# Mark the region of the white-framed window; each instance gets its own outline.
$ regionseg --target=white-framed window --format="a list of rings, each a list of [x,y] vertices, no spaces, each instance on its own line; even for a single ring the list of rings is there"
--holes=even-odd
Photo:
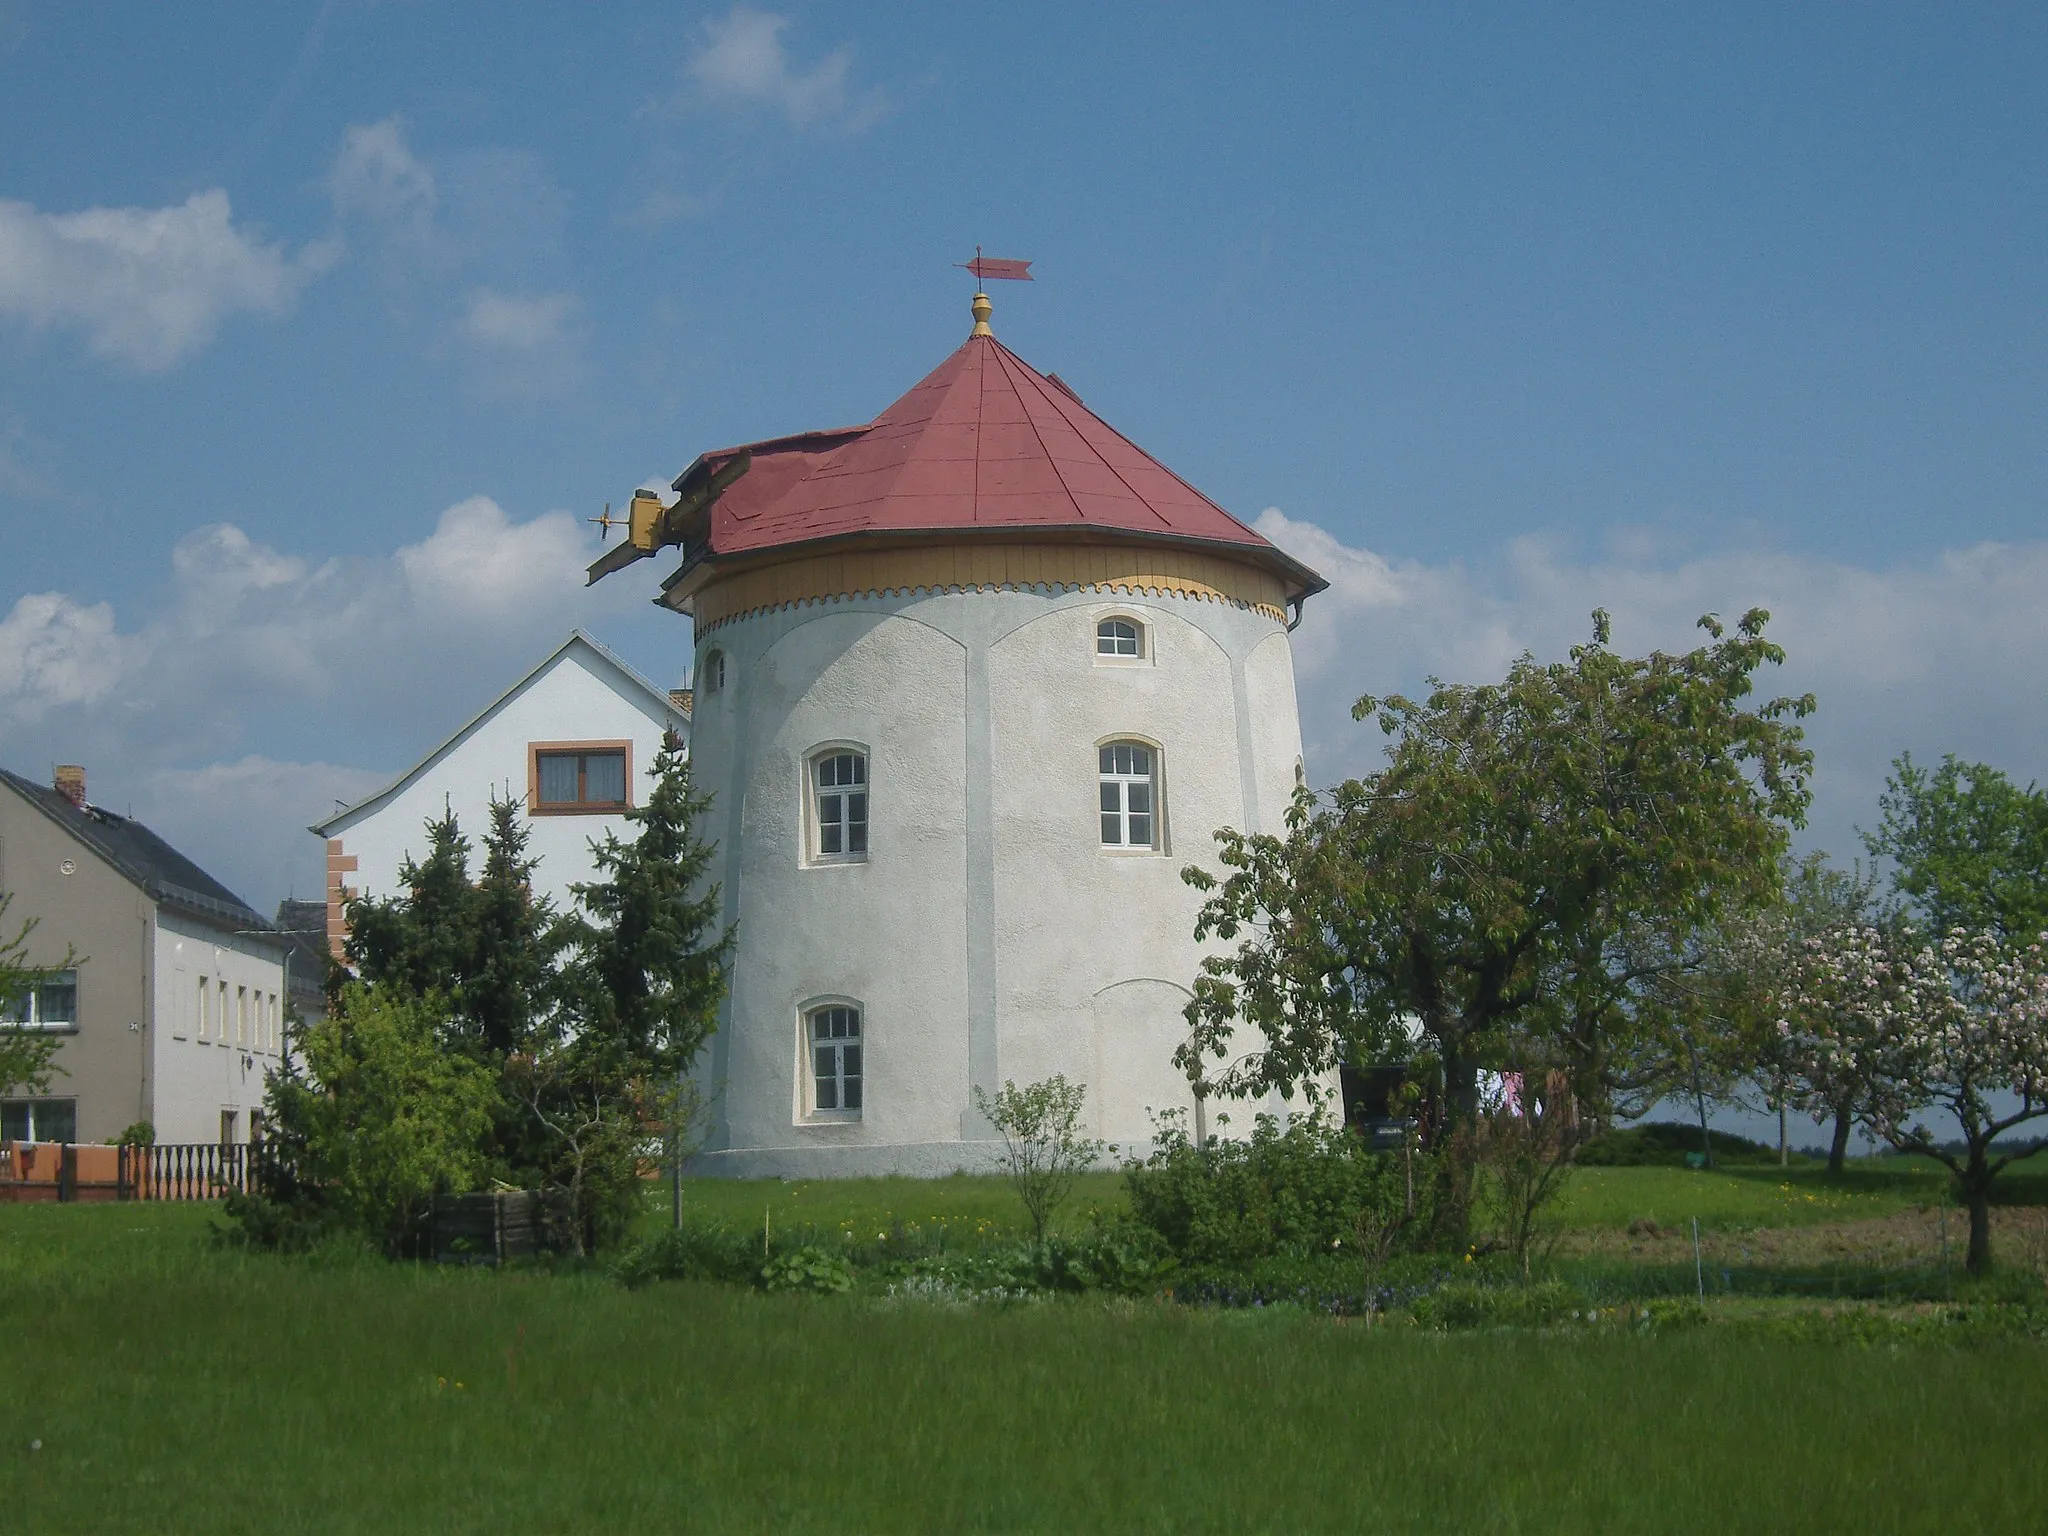
[[[716,694],[724,690],[726,679],[726,656],[722,650],[713,649],[704,656],[697,669],[696,693],[704,695]]]
[[[211,1037],[212,1009],[212,984],[209,977],[203,974],[198,977],[196,1007],[196,1038],[199,1043],[208,1043]]]
[[[1159,847],[1158,749],[1140,741],[1119,741],[1102,744],[1098,750],[1099,771],[1100,843],[1106,848],[1149,851]]]
[[[266,1034],[266,1049],[273,1054],[278,1050],[280,1041],[280,1007],[278,994],[268,994],[266,1014],[267,1027]]]
[[[863,1024],[861,1007],[850,1002],[834,1001],[812,1006],[803,1013],[807,1117],[825,1120],[852,1120],[861,1118],[864,1101]]]
[[[869,767],[867,754],[855,746],[831,746],[815,752],[809,760],[810,852],[813,863],[846,863],[866,861],[869,848]]]
[[[228,1038],[230,1014],[229,1009],[229,982],[225,979],[220,979],[217,984],[215,999],[216,1044],[225,1048],[230,1043]]]
[[[1117,614],[1101,617],[1096,624],[1095,650],[1098,661],[1136,662],[1145,659],[1147,652],[1146,627],[1142,621],[1130,615]]]
[[[78,973],[74,968],[45,973],[41,979],[25,987],[16,995],[0,997],[0,1024],[21,1028],[58,1032],[72,1032],[78,1028]]]
[[[236,1000],[236,1017],[235,1044],[239,1047],[249,1044],[249,993],[246,986],[238,986]]]

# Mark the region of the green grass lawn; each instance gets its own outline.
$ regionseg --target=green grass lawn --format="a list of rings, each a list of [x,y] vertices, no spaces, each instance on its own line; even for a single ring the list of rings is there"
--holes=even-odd
[[[1433,1335],[1308,1317],[1087,1299],[958,1311],[861,1297],[813,1298],[671,1283],[628,1293],[596,1273],[462,1271],[335,1257],[284,1260],[219,1248],[208,1240],[209,1208],[132,1206],[0,1207],[0,1316],[9,1404],[0,1429],[0,1506],[8,1532],[537,1531],[1153,1531],[2020,1530],[2036,1528],[2048,1485],[2048,1348],[2022,1340],[1865,1348],[1779,1342],[1734,1332]],[[821,1229],[845,1219],[1005,1221],[1001,1189],[978,1179],[925,1184],[692,1186],[690,1196],[740,1215],[777,1196]],[[1643,1180],[1637,1199],[1664,1199],[1660,1170],[1611,1170]]]
[[[779,1237],[805,1232],[817,1240],[836,1239],[843,1230],[870,1238],[898,1227],[932,1237],[943,1230],[957,1239],[1029,1235],[1029,1225],[1022,1206],[1008,1182],[996,1176],[958,1175],[941,1179],[889,1178],[793,1181],[685,1178],[683,1192],[684,1210],[757,1233],[765,1224]],[[1075,1227],[1085,1223],[1092,1208],[1121,1210],[1126,1206],[1120,1174],[1096,1173],[1080,1177],[1055,1226]],[[648,1195],[648,1220],[656,1225],[668,1222],[671,1196],[665,1187]]]

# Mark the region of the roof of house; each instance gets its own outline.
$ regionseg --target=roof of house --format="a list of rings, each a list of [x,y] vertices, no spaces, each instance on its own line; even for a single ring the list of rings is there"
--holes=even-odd
[[[415,764],[378,791],[312,825],[309,830],[322,837],[330,836],[332,830],[389,800],[417,778],[569,650],[581,648],[614,674],[621,683],[644,696],[672,726],[688,727],[691,715],[674,701],[668,692],[655,686],[599,642],[578,628],[537,664],[501,692],[484,707]]]
[[[871,423],[732,446],[701,455],[673,485],[688,498],[743,455],[749,460],[733,483],[714,493],[701,541],[692,537],[690,557],[716,559],[857,536],[1003,530],[1172,540],[1241,555],[1280,574],[1294,597],[1319,591],[1328,583],[1181,479],[1093,413],[1057,375],[1040,374],[978,324],[975,334]]]
[[[327,906],[324,901],[287,899],[279,903],[275,924],[290,949],[294,963],[290,972],[290,989],[293,995],[310,998],[324,994],[328,960],[330,953],[327,935]]]
[[[155,901],[231,931],[268,931],[273,926],[232,892],[140,822],[89,804],[82,811],[56,790],[0,768],[0,779],[110,866],[143,889]]]

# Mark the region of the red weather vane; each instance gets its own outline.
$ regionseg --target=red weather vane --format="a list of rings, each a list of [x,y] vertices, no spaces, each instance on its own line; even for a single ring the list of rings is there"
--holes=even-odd
[[[983,257],[981,247],[977,244],[975,257],[971,262],[954,264],[967,270],[979,280],[996,279],[1033,281],[1029,269],[1031,262],[1027,260]]]

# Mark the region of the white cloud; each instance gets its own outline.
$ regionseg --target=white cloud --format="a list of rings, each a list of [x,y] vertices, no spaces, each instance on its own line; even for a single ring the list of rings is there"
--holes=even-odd
[[[575,296],[567,293],[512,295],[481,287],[471,293],[459,329],[466,339],[482,348],[505,354],[531,355],[558,350],[568,343],[568,324],[576,309]]]
[[[1378,730],[1351,722],[1348,709],[1358,695],[1421,690],[1428,675],[1469,681],[1498,676],[1522,650],[1553,658],[1590,634],[1590,610],[1603,606],[1613,615],[1615,644],[1632,652],[1689,648],[1702,640],[1693,623],[1707,611],[1731,619],[1752,606],[1771,610],[1770,636],[1787,649],[1788,665],[1759,675],[1759,694],[1814,692],[1821,707],[1806,725],[1817,757],[1816,798],[1806,842],[1845,860],[1861,851],[1854,828],[1872,824],[1888,764],[1903,749],[1928,757],[1948,751],[2001,766],[2019,778],[2048,780],[2048,717],[2034,703],[2048,669],[2048,543],[1974,546],[1879,570],[1762,548],[1664,560],[1648,540],[1620,540],[1606,557],[1575,562],[1538,540],[1518,540],[1477,564],[1403,562],[1343,544],[1320,527],[1269,509],[1257,528],[1331,580],[1331,590],[1310,600],[1294,643],[1311,776],[1325,783],[1375,766],[1383,743]]]
[[[395,114],[373,124],[349,126],[328,178],[329,194],[338,217],[364,216],[391,224],[422,226],[433,219],[440,201],[433,172],[410,150],[403,117]]]
[[[34,719],[53,707],[96,703],[112,690],[125,668],[127,644],[117,635],[114,611],[107,603],[83,605],[60,593],[23,595],[0,624],[0,720],[9,714]]]
[[[519,519],[481,495],[443,509],[420,539],[383,557],[316,560],[270,547],[229,523],[195,529],[170,550],[162,598],[132,616],[56,592],[22,597],[0,621],[0,763],[26,773],[45,760],[86,762],[96,800],[140,815],[253,903],[268,903],[294,883],[302,894],[319,888],[319,844],[303,830],[338,798],[353,800],[413,761],[578,626],[653,636],[670,681],[685,672],[690,646],[688,622],[651,608],[652,564],[588,589],[582,572],[600,550],[592,532],[566,511]],[[189,846],[172,833],[190,827]]]
[[[82,327],[93,352],[143,371],[164,371],[213,340],[223,319],[240,312],[279,315],[289,308],[301,289],[336,256],[333,246],[309,245],[293,255],[233,223],[228,193],[218,188],[193,195],[183,204],[161,208],[96,208],[69,214],[46,214],[23,202],[0,199],[0,311],[36,329],[65,325]]]
[[[686,86],[715,101],[756,104],[782,113],[794,127],[831,126],[853,133],[870,125],[886,110],[886,100],[878,90],[855,94],[850,84],[854,53],[847,45],[834,50],[808,69],[795,67],[781,37],[790,24],[786,17],[737,4],[724,18],[703,22],[701,45],[684,66]]]
[[[486,393],[527,397],[561,392],[580,374],[575,320],[581,304],[574,293],[534,280],[561,268],[568,201],[540,156],[507,147],[472,148],[441,155],[433,165],[413,150],[404,117],[395,115],[347,130],[326,181],[338,222],[362,232],[397,302],[426,305],[451,319],[422,327],[478,364],[477,383]]]
[[[421,543],[401,549],[396,556],[416,607],[502,621],[525,612],[573,607],[584,587],[583,567],[595,556],[588,547],[587,531],[566,513],[553,513],[518,525],[490,498],[477,496],[445,509],[433,534]]]

